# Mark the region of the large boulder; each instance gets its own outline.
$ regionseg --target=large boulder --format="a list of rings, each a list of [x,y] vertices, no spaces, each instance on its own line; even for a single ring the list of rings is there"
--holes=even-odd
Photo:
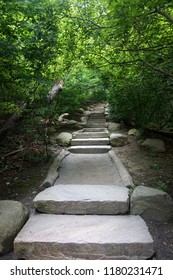
[[[128,142],[128,137],[125,135],[118,133],[112,133],[110,136],[110,143],[113,147],[117,147],[126,145]]]
[[[21,203],[17,201],[5,200],[1,200],[0,203],[0,255],[7,253],[11,250],[13,246],[13,242],[15,238],[27,220],[29,216],[29,212],[25,206]]]
[[[71,133],[63,132],[61,133],[60,133],[56,139],[56,143],[57,143],[62,146],[69,146],[70,142],[72,138],[72,134]]]
[[[153,188],[151,188],[143,186],[138,186],[133,192],[132,196],[131,197],[131,214],[136,215],[140,215],[144,218],[149,219],[147,220],[162,221],[168,221],[172,219],[173,219],[173,200],[166,192]]]
[[[119,130],[121,125],[118,123],[116,123],[110,122],[108,126],[108,130],[111,132],[115,132],[115,131]]]
[[[154,152],[166,152],[165,144],[163,140],[159,139],[148,139],[150,138],[146,139],[142,144],[142,146],[143,146]]]

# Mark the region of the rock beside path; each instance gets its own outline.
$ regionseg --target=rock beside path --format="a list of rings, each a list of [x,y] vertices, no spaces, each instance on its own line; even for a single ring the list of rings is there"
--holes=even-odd
[[[72,138],[72,134],[71,133],[63,132],[61,133],[60,133],[56,139],[56,142],[61,145],[64,146],[69,146]]]
[[[120,129],[120,125],[121,124],[117,123],[110,122],[108,126],[108,130],[111,132],[114,132]]]
[[[165,222],[170,220],[173,219],[173,200],[170,195],[163,191],[156,189],[143,186],[138,186],[134,191],[131,198],[131,214],[134,215],[140,215],[144,218],[149,219],[147,220],[161,221]]]
[[[127,144],[128,144],[128,137],[125,135],[118,133],[112,133],[110,136],[110,142],[111,146],[116,147],[123,146]]]
[[[29,215],[29,212],[27,208],[21,203],[17,201],[5,200],[1,200],[0,203],[0,255],[7,253],[11,250],[13,246],[13,242],[15,238],[27,220]]]
[[[138,130],[134,128],[132,130],[131,128],[128,132],[129,137],[130,136],[134,136],[138,137],[140,134],[139,130]]]
[[[143,146],[154,152],[166,152],[166,149],[164,141],[160,139],[149,139],[149,138],[145,140],[142,144],[142,146]]]

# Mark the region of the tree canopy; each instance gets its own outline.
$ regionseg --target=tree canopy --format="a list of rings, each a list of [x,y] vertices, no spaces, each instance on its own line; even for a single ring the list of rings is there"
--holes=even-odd
[[[58,96],[51,106],[52,110],[47,110],[46,114],[52,114],[55,109],[57,114],[67,111],[72,111],[81,107],[87,99],[99,101],[108,100],[112,115],[119,120],[124,120],[143,128],[150,127],[173,129],[173,2],[169,0],[133,0],[129,1],[125,0],[79,0],[44,0],[0,0],[1,13],[0,26],[0,54],[1,58],[0,67],[1,72],[0,103],[0,114],[2,118],[14,112],[19,112],[21,104],[26,102],[31,110],[38,110],[47,107],[46,100],[49,90],[58,79],[62,79],[64,83],[64,89]]]

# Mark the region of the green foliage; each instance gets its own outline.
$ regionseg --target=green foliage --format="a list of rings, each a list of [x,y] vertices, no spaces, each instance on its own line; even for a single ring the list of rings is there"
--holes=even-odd
[[[1,59],[0,68],[1,73],[0,80],[0,115],[8,114],[18,111],[20,106],[23,102],[28,102],[30,112],[34,111],[41,118],[53,118],[55,114],[60,114],[66,112],[72,112],[84,105],[86,100],[101,101],[108,98],[112,114],[118,119],[122,119],[143,128],[147,126],[173,129],[173,66],[172,62],[173,58],[173,5],[172,1],[163,0],[151,1],[134,0],[130,1],[124,0],[110,1],[100,0],[86,1],[68,0],[64,1],[48,0],[43,1],[39,0],[0,0],[1,20],[0,31],[1,35],[0,48],[0,55]],[[55,102],[47,109],[46,97],[54,82],[61,77],[65,83],[64,90],[58,96]]]
[[[167,191],[168,187],[169,186],[165,183],[161,181],[158,181],[157,184],[158,189],[162,190],[163,191]]]
[[[97,71],[93,71],[93,70],[86,67],[83,63],[80,63],[74,67],[70,72],[67,79],[63,90],[59,95],[56,101],[56,109],[59,113],[63,113],[67,112],[72,113],[76,111],[85,105],[86,100],[100,101],[105,99],[106,98],[104,85],[100,75]]]

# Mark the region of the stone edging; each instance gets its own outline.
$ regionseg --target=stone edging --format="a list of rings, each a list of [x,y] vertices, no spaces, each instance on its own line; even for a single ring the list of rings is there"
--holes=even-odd
[[[47,175],[43,183],[41,184],[40,189],[43,190],[46,188],[51,187],[54,183],[56,179],[57,179],[59,175],[58,170],[62,160],[68,155],[71,153],[69,152],[64,149],[57,155],[57,156],[54,160],[53,162],[49,168]]]
[[[125,167],[121,161],[116,155],[113,150],[112,152],[112,150],[108,152],[109,157],[112,159],[117,168],[121,178],[124,184],[124,187],[128,187],[129,188],[133,186],[134,185],[133,182],[132,178],[128,171]]]

